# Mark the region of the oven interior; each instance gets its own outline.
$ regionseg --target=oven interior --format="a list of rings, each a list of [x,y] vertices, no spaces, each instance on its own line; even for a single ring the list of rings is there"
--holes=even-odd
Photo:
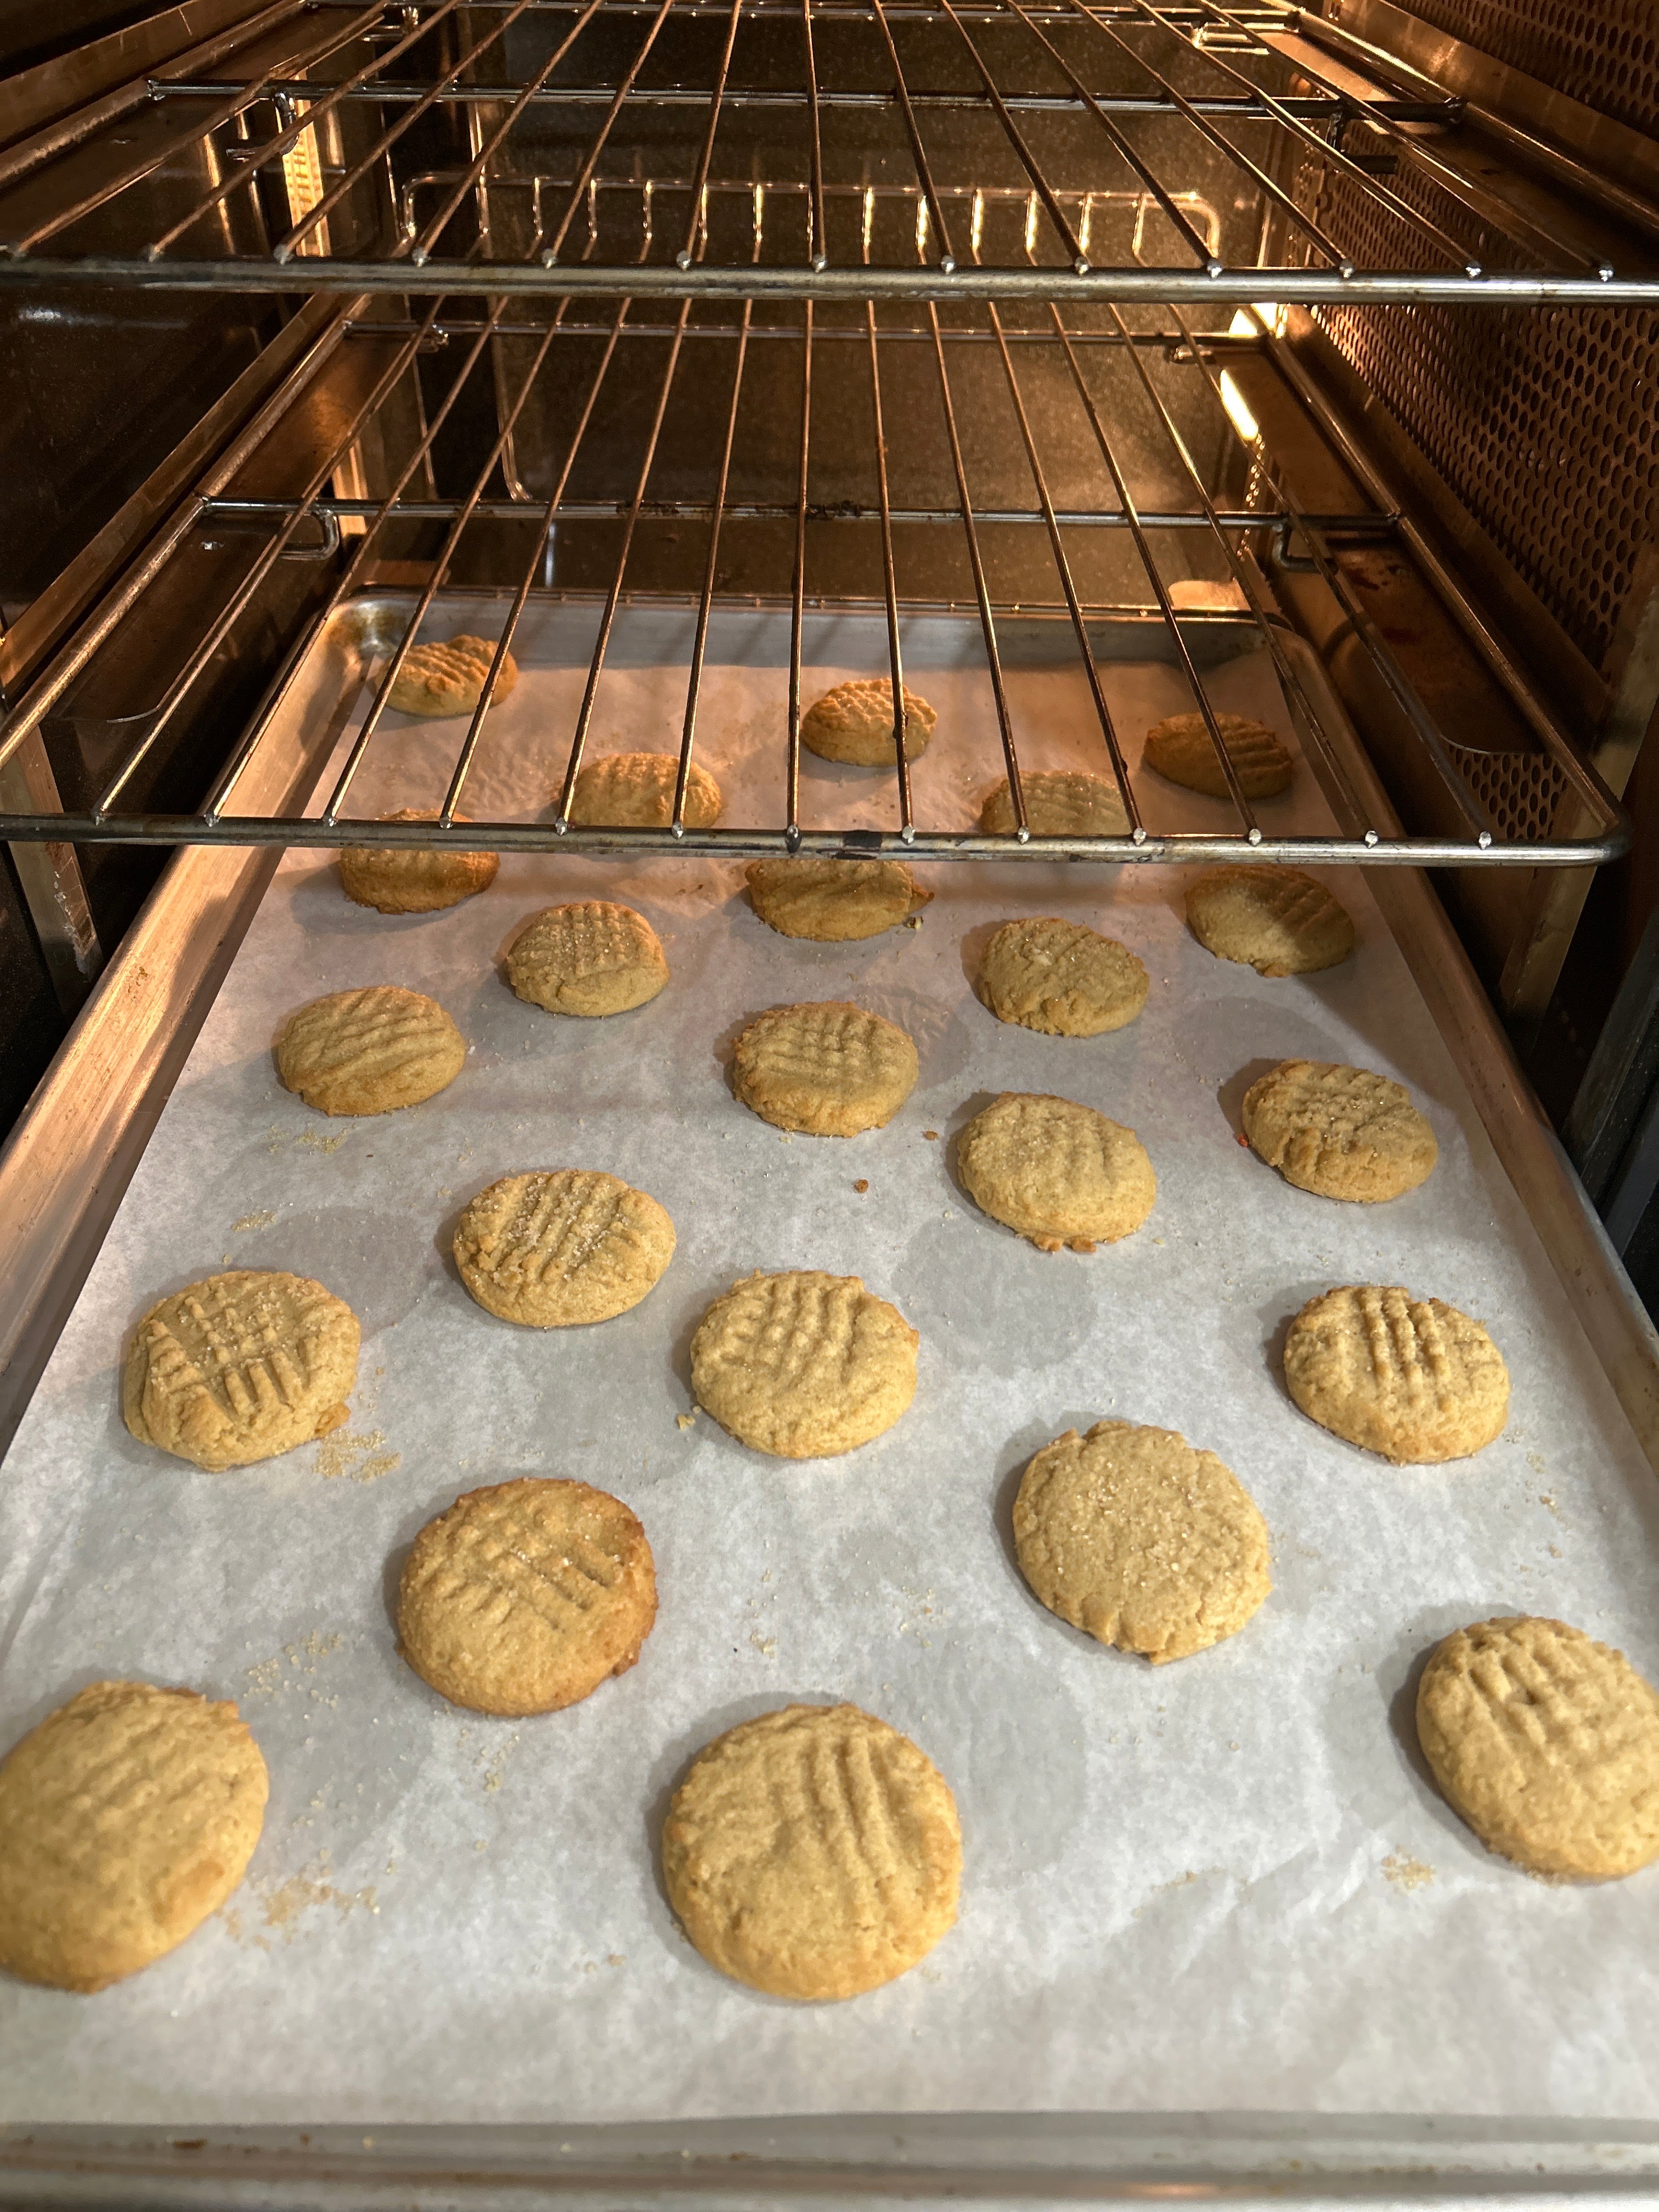
[[[942,861],[999,848],[933,824],[896,751],[890,828],[874,837],[802,826],[796,777],[803,622],[841,607],[882,614],[896,681],[909,617],[949,610],[975,623],[1018,819],[1010,852],[1057,849],[1023,833],[1019,715],[1007,702],[999,623],[1038,613],[1061,627],[1097,702],[1101,769],[1122,792],[1128,834],[1064,848],[1094,860],[1213,858],[1148,830],[1097,669],[1115,624],[1153,621],[1205,716],[1211,629],[1251,624],[1342,830],[1316,848],[1265,833],[1241,790],[1220,848],[1247,857],[1425,865],[1553,1112],[1585,1161],[1626,1158],[1645,1109],[1637,986],[1607,1021],[1656,900],[1641,746],[1659,697],[1659,28],[1640,0],[1565,10],[1552,0],[1325,0],[1322,8],[1151,0],[223,0],[171,12],[0,10],[0,285],[10,527],[0,541],[0,838],[5,842],[0,1118],[10,1121],[180,845],[370,842],[346,777],[273,787],[260,750],[306,638],[358,594],[407,592],[409,626],[363,637],[369,748],[400,661],[454,587],[495,592],[504,646],[526,605],[555,594],[590,609],[594,653],[563,783],[535,838],[721,852],[881,850]],[[655,600],[690,611],[682,757],[696,757],[701,641],[720,608],[769,605],[792,621],[795,665],[773,818],[733,830],[584,833],[564,820],[620,610]],[[1316,652],[1364,751],[1363,776],[1294,671],[1291,636]],[[478,842],[466,786],[488,700],[457,742],[439,840]]]

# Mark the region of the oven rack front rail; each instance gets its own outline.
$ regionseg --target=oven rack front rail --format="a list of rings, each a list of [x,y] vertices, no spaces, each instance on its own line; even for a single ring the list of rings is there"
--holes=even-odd
[[[754,301],[705,330],[689,299],[672,316],[623,296],[605,315],[534,316],[505,294],[471,319],[441,296],[386,324],[343,310],[321,323],[283,382],[0,721],[0,791],[23,794],[0,818],[0,837],[15,842],[338,845],[397,841],[406,833],[354,814],[353,793],[403,665],[442,592],[478,574],[467,553],[484,541],[503,576],[496,655],[456,755],[438,821],[422,833],[436,845],[740,854],[890,851],[917,859],[1003,857],[1506,866],[1597,864],[1626,849],[1630,829],[1615,800],[1416,530],[1349,452],[1359,488],[1349,513],[1314,514],[1296,500],[1227,366],[1283,355],[1269,325],[1241,312],[1234,334],[1202,333],[1178,307],[1147,329],[1115,306],[1087,315],[938,308],[896,326],[872,303],[837,321],[804,302],[780,325]],[[1016,828],[1004,837],[937,828],[919,814],[896,730],[891,823],[879,831],[806,829],[799,805],[804,616],[821,604],[829,534],[856,532],[862,589],[833,595],[883,611],[893,698],[902,698],[917,531],[951,552],[966,589],[956,606],[978,623],[1000,742],[985,778],[1008,777]],[[267,806],[265,765],[302,650],[295,648],[193,811],[155,811],[148,780],[241,617],[281,561],[316,564],[323,622],[385,581],[387,536],[414,523],[437,535],[398,631],[367,641],[368,711],[331,788]],[[665,517],[702,535],[672,820],[660,830],[583,829],[568,820],[620,608],[638,595],[638,545]],[[535,824],[461,818],[490,700],[526,605],[556,588],[555,542],[574,520],[611,532],[592,658],[549,818]],[[1548,796],[1521,825],[1500,822],[1407,678],[1340,558],[1353,545],[1395,544],[1422,568],[1515,705],[1528,750],[1516,756]],[[777,819],[742,828],[694,830],[684,820],[710,619],[719,605],[787,606],[792,646]],[[1125,618],[1152,625],[1157,652],[1182,672],[1229,787],[1234,824],[1222,836],[1170,837],[1149,830],[1103,678],[1092,626]],[[1122,836],[1058,839],[1030,834],[1018,719],[1006,681],[998,622],[1046,612],[1067,633],[1098,735],[1097,772],[1115,785],[1127,823]],[[1275,566],[1320,578],[1444,792],[1438,821],[1412,835],[1366,804],[1267,580]],[[148,599],[185,552],[209,539],[240,549],[221,602],[196,610],[162,697],[121,702],[119,757],[85,790],[61,798],[46,741],[75,720],[84,680],[123,625],[145,635]],[[1203,672],[1205,630],[1248,626],[1275,669],[1291,722],[1342,827],[1336,837],[1267,835],[1237,781]],[[325,410],[330,434],[273,493],[270,455],[284,418],[363,340],[374,347],[354,407]],[[469,480],[439,483],[433,456],[456,405],[483,392],[495,434]],[[996,594],[994,539],[1012,532],[1042,552],[1049,589],[1011,608]],[[663,486],[665,420],[690,384],[712,434]],[[1107,532],[1139,585],[1107,608],[1078,580]],[[763,591],[721,589],[721,556],[747,532],[767,532]],[[1021,453],[1028,494],[1018,505],[975,493],[989,452],[1000,469]],[[738,433],[757,363],[767,370],[770,452]],[[962,397],[971,376],[978,422],[999,397],[996,437],[964,438]],[[598,440],[594,422],[619,395],[631,441]],[[856,495],[848,498],[846,441],[854,402],[862,410]],[[362,451],[374,432],[385,478],[362,496]],[[915,484],[924,454],[925,503],[895,499],[894,471]],[[1340,434],[1310,385],[1301,402],[1325,435]],[[1249,479],[1243,501],[1219,501],[1211,486],[1232,473]]]
[[[1346,27],[1280,0],[275,0],[185,52],[20,131],[0,156],[0,283],[42,288],[85,283],[283,293],[405,291],[412,270],[451,294],[571,294],[653,296],[1097,301],[1644,304],[1659,301],[1659,207],[1637,184],[1456,94]],[[649,250],[576,251],[592,197],[641,189],[630,151],[667,137],[684,159],[654,169]],[[757,175],[756,130],[789,149],[795,174],[767,168],[775,210],[765,258],[711,219],[716,203]],[[1393,241],[1383,265],[1359,266],[1305,184],[1335,177]],[[978,231],[967,173],[1026,191],[1036,213],[1026,238]],[[914,178],[920,222],[913,236],[864,221],[859,185]],[[1218,242],[1184,204],[1198,174],[1214,177],[1216,202],[1249,210]],[[1140,198],[1158,218],[1145,245],[1098,218],[1098,206]]]

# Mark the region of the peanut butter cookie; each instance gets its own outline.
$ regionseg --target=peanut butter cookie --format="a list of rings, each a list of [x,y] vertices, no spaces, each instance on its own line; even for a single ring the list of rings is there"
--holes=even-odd
[[[630,752],[610,756],[584,766],[577,775],[568,820],[578,825],[659,827],[670,825],[678,773],[678,756],[650,752]],[[684,821],[688,829],[713,827],[723,809],[723,797],[715,778],[693,760],[688,779]]]
[[[670,1903],[691,1941],[710,1964],[740,1982],[774,1995],[814,2001],[851,1997],[894,1979],[923,1958],[955,1923],[960,1881],[962,1839],[953,1796],[935,1767],[911,1741],[857,1706],[782,1707],[731,1729],[699,1753],[675,1794],[663,1833],[663,1874]]]
[[[843,681],[817,700],[801,718],[801,744],[817,756],[835,762],[866,766],[892,767],[895,758],[891,678]],[[903,687],[906,757],[914,760],[927,747],[938,721],[935,709],[907,685]]]
[[[601,1018],[635,1008],[653,1000],[666,984],[670,970],[659,940],[646,919],[631,908],[608,902],[584,901],[550,908],[532,917],[515,937],[507,958],[507,976],[517,996],[553,1012],[586,1018]]]
[[[1291,1324],[1284,1354],[1284,1372],[1291,1397],[1306,1414],[1345,1440],[1401,1464],[1438,1462],[1473,1455],[1500,1436],[1507,1419],[1510,1382],[1504,1361],[1483,1324],[1437,1299],[1418,1300],[1404,1289],[1369,1285],[1337,1288],[1308,1301]]]
[[[1109,1419],[1094,1425],[1082,1438],[1073,1430],[1037,1452],[1025,1469],[1013,1509],[1014,1532],[1020,1568],[1034,1593],[1050,1611],[1103,1643],[1160,1662],[1188,1656],[1240,1631],[1271,1592],[1268,1536],[1261,1512],[1234,1474],[1214,1454],[1193,1448],[1176,1432]]]
[[[349,1418],[345,1401],[355,1386],[361,1331],[351,1309],[318,1282],[283,1273],[235,1271],[205,1279],[157,1303],[137,1325],[126,1353],[123,1378],[123,1419],[133,1437],[212,1472],[274,1457],[328,1433]]]
[[[391,985],[331,994],[291,1015],[277,1044],[277,1066],[283,1085],[316,1109],[332,1115],[369,1116],[418,1104],[453,1083],[465,1064],[466,1045],[455,1024],[438,1003],[422,994]]]
[[[1297,870],[1260,865],[1227,865],[1211,870],[1189,884],[1185,896],[1188,923],[1200,944],[1218,957],[1255,968],[1262,976],[1274,978],[1327,969],[1349,957],[1355,945],[1352,921],[1334,897],[1313,878]]]
[[[824,1002],[775,1008],[750,1024],[736,1042],[733,1085],[738,1099],[763,1119],[781,1128],[816,1135],[848,1136],[888,1123],[913,1091],[920,1070],[915,1046],[905,1030],[848,1002]]]
[[[1086,1106],[1053,1095],[1004,1093],[961,1131],[956,1162],[963,1182],[976,1206],[1042,1249],[1091,1252],[1098,1243],[1116,1242],[1139,1228],[1152,1210],[1158,1188],[1151,1161],[1135,1133]]]
[[[995,931],[981,954],[979,975],[981,996],[1000,1020],[1044,1034],[1084,1038],[1112,1031],[1134,1020],[1145,1006],[1150,983],[1144,964],[1121,944],[1075,922],[1047,916],[1012,921]]]
[[[691,1346],[692,1384],[698,1402],[740,1442],[774,1456],[805,1458],[840,1455],[868,1442],[893,1425],[910,1404],[915,1389],[918,1335],[892,1306],[867,1291],[860,1279],[799,1271],[748,1278],[709,1307]]]
[[[1201,714],[1191,713],[1168,716],[1149,728],[1144,745],[1144,760],[1166,779],[1186,788],[1220,799],[1231,796],[1207,726]],[[1229,760],[1247,800],[1277,795],[1289,787],[1294,769],[1291,755],[1270,727],[1249,717],[1223,713],[1214,717]]]
[[[1534,1875],[1601,1881],[1631,1874],[1659,1856],[1659,1695],[1621,1653],[1555,1620],[1506,1616],[1455,1631],[1436,1648],[1421,1677],[1415,1711],[1419,1744],[1444,1797],[1487,1847]]]
[[[653,1198],[603,1171],[568,1169],[520,1174],[500,1179],[470,1202],[453,1234],[453,1250],[462,1280],[473,1298],[490,1314],[521,1325],[547,1328],[605,1321],[630,1310],[644,1299],[665,1270],[675,1249],[675,1231],[668,1213]]]
[[[495,652],[495,641],[463,634],[445,642],[416,644],[407,655],[392,689],[387,704],[402,714],[428,719],[473,714]],[[506,700],[516,685],[519,672],[511,653],[506,654],[491,699],[492,706]]]
[[[1036,771],[1024,774],[1021,780],[1028,829],[1033,836],[1120,836],[1128,834],[1128,820],[1115,783],[1089,774],[1074,771]],[[981,811],[981,829],[988,835],[1012,836],[1017,825],[1009,784],[1006,778],[986,797]]]
[[[1436,1166],[1438,1148],[1432,1130],[1402,1085],[1361,1068],[1299,1060],[1283,1062],[1252,1085],[1242,1104],[1243,1130],[1256,1152],[1299,1189],[1340,1200],[1371,1203],[1387,1201],[1421,1185]]]
[[[880,933],[908,918],[932,898],[933,891],[917,887],[907,865],[890,861],[798,857],[755,861],[745,871],[750,901],[756,914],[772,928],[789,937],[830,942],[861,939]]]
[[[27,1982],[91,1993],[140,1970],[179,1945],[236,1890],[259,1838],[269,1787],[265,1762],[233,1702],[213,1703],[192,1691],[133,1681],[100,1681],[84,1687],[15,1745],[0,1765],[0,1967]]]
[[[657,1597],[653,1555],[640,1522],[621,1501],[580,1481],[523,1478],[469,1492],[419,1531],[401,1577],[396,1618],[403,1656],[428,1684],[453,1705],[513,1718],[557,1710],[586,1698],[604,1680],[631,1669],[655,1620]]]
[[[428,913],[452,908],[487,888],[498,873],[499,858],[495,853],[430,847],[392,848],[375,846],[343,848],[337,858],[343,889],[352,902],[391,915]],[[405,809],[381,817],[386,822],[410,823],[435,821],[438,809]]]

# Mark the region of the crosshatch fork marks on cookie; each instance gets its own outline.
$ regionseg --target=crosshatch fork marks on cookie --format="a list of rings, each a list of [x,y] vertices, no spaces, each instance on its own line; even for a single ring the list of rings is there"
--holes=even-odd
[[[653,1287],[672,1259],[676,1242],[672,1218],[655,1200],[604,1171],[568,1169],[532,1171],[499,1180],[471,1200],[455,1231],[453,1249],[464,1282],[475,1300],[499,1317],[529,1326],[552,1327],[610,1319],[638,1304]]]
[[[133,1436],[210,1468],[223,1468],[278,1454],[338,1425],[347,1418],[344,1400],[355,1384],[360,1329],[350,1309],[318,1282],[283,1273],[242,1270],[209,1278],[158,1304],[138,1325],[127,1357],[123,1390],[123,1414]]]
[[[908,1407],[915,1392],[918,1336],[895,1308],[866,1290],[860,1279],[799,1271],[746,1279],[709,1308],[694,1338],[691,1351],[693,1386],[700,1403],[744,1443],[779,1456],[802,1458],[847,1451],[884,1431]]]

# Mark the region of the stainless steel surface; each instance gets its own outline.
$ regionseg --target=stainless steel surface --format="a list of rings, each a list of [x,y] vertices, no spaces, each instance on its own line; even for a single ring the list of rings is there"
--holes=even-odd
[[[0,2203],[271,2207],[304,2204],[337,2212],[386,2206],[507,2208],[552,2201],[574,2208],[695,2203],[714,2211],[962,2201],[988,2208],[1193,2198],[1252,2206],[1366,2201],[1377,2207],[1600,2201],[1632,2209],[1659,2203],[1659,2130],[1583,2125],[1516,2131],[1502,2123],[1449,2116],[1398,2123],[1316,2115],[1005,2115],[985,2113],[627,2128],[360,2129],[160,2130],[58,2128],[11,2131],[0,2143]]]
[[[733,0],[725,8],[667,0],[639,27],[589,0],[514,0],[463,10],[458,0],[423,0],[384,17],[389,37],[368,40],[373,10],[307,10],[311,52],[295,67],[292,28],[248,41],[204,73],[181,58],[143,83],[152,112],[123,137],[100,109],[0,156],[0,283],[89,282],[269,289],[404,290],[404,261],[452,292],[615,293],[628,255],[609,243],[567,271],[562,240],[592,179],[615,185],[605,148],[651,144],[662,233],[629,287],[642,297],[1212,300],[1635,301],[1659,297],[1652,240],[1554,167],[1562,209],[1500,186],[1464,128],[1458,98],[1419,78],[1405,94],[1332,62],[1293,6],[1196,0],[887,8],[878,0]],[[708,239],[704,188],[731,189],[755,175],[752,124],[770,128],[769,177],[799,189],[801,221],[775,230],[763,267]],[[966,169],[970,181],[1027,179],[1039,211],[1028,258],[1001,251],[969,267],[953,235]],[[915,175],[929,217],[915,241],[884,236],[871,258],[833,195],[898,166]],[[1200,167],[1217,172],[1226,204],[1272,213],[1283,250],[1264,258],[1243,222],[1218,248],[1170,216]],[[1403,258],[1370,258],[1364,224],[1328,221],[1294,188],[1286,155],[1312,149],[1371,222],[1393,222],[1410,242]],[[1148,191],[1170,219],[1152,257],[1090,228],[1085,178]],[[210,143],[234,126],[234,159],[203,189],[175,191],[158,223],[149,190],[185,139]],[[289,222],[262,246],[227,247],[218,219],[231,202],[261,192],[260,179],[289,196]],[[494,207],[510,193],[532,199],[546,240],[524,260],[493,242]],[[465,160],[431,171],[405,160],[423,118],[446,125],[464,112]],[[325,143],[338,149],[324,190],[295,196],[291,156]],[[1479,214],[1497,255],[1475,254],[1426,191]],[[1547,167],[1559,149],[1510,119],[1519,155]],[[776,169],[779,128],[794,158],[793,178]],[[586,137],[582,115],[608,101],[597,136]],[[132,102],[132,85],[101,100]]]
[[[67,1016],[75,1014],[102,965],[104,956],[90,909],[78,858],[71,844],[55,841],[12,843],[10,855],[60,1006]],[[61,799],[43,742],[36,731],[0,772],[0,809],[33,813],[62,813]]]
[[[112,962],[102,972],[45,1078],[0,1154],[0,1453],[10,1438],[166,1099],[280,856],[269,848],[188,850],[175,856]],[[260,796],[275,808],[304,801],[356,699],[356,659],[329,634],[283,672],[274,690],[290,711],[250,775]]]

